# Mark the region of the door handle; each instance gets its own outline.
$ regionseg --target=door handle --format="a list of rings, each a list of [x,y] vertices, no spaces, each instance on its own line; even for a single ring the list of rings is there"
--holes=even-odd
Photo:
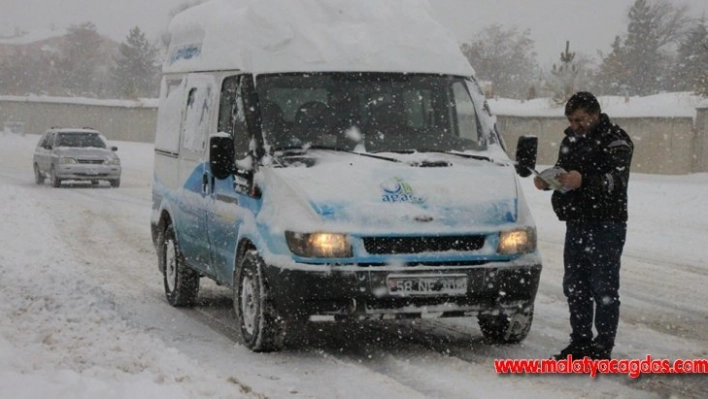
[[[202,177],[202,193],[206,195],[208,192],[209,181],[208,177],[206,173],[204,173]]]

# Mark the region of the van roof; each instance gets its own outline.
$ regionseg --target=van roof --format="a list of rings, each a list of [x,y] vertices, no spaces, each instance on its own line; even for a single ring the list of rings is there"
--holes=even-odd
[[[244,1],[228,0],[212,0],[178,13],[169,24],[170,43],[168,56],[163,66],[164,73],[219,70],[244,70],[255,74],[293,72],[386,72],[435,73],[465,76],[474,75],[474,71],[462,53],[453,34],[434,19],[427,0],[361,0],[353,1],[331,0],[249,0],[245,7],[238,5]]]

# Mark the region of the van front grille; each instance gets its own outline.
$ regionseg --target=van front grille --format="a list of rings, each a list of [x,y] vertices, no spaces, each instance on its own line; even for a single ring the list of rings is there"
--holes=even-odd
[[[468,235],[466,236],[434,236],[412,237],[364,237],[363,240],[366,251],[370,254],[382,255],[385,254],[404,254],[428,252],[465,251],[473,251],[478,250],[483,247],[485,239],[484,235]]]

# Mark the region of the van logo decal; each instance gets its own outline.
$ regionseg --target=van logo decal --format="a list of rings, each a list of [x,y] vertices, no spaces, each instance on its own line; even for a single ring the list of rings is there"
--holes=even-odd
[[[419,203],[423,203],[424,199],[416,195],[412,186],[399,177],[394,177],[385,181],[380,185],[383,190],[382,201],[392,203],[400,202]]]
[[[177,61],[181,59],[189,60],[189,59],[200,56],[201,50],[201,44],[188,44],[175,49],[173,51],[170,57],[170,65]]]

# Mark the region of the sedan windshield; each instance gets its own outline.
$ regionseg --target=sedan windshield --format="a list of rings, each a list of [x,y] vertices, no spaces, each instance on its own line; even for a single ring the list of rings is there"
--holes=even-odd
[[[98,133],[59,133],[57,139],[57,147],[83,147],[106,148],[106,145]]]
[[[478,118],[478,110],[483,104],[476,104],[470,92],[473,81],[460,77],[441,75],[390,73],[318,73],[314,74],[293,74],[263,75],[258,78],[257,89],[261,104],[262,125],[265,137],[272,150],[300,148],[327,148],[368,152],[449,151],[485,150],[487,142]]]

